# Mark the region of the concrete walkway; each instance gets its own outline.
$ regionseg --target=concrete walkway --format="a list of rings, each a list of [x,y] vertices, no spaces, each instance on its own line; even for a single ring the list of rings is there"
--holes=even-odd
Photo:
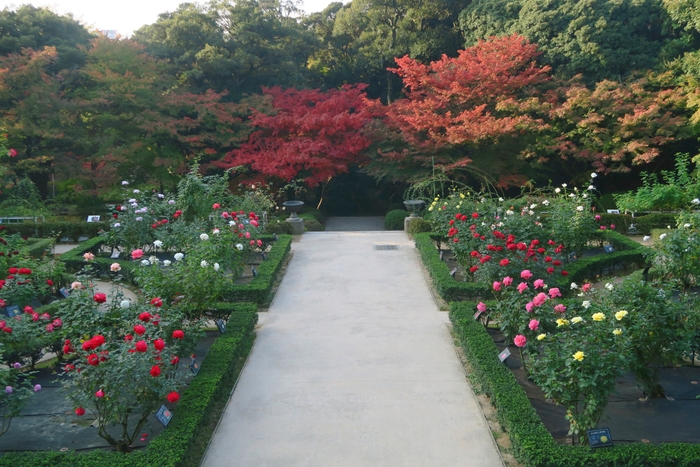
[[[256,343],[201,465],[208,467],[291,467],[476,466],[494,467],[503,465],[490,431],[467,382],[446,326],[446,313],[438,311],[426,284],[412,243],[403,232],[322,232],[305,234],[293,246],[293,258],[268,313],[262,313]],[[399,250],[374,250],[375,245],[397,245]]]

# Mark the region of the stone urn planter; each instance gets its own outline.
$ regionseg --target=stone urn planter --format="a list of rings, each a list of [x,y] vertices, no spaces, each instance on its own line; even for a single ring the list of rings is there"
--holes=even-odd
[[[298,217],[297,213],[302,209],[304,205],[303,201],[294,200],[292,201],[287,201],[283,203],[283,207],[291,213],[289,218],[285,220],[287,222],[291,224],[293,228],[293,234],[298,235],[303,234],[304,230],[304,219]]]

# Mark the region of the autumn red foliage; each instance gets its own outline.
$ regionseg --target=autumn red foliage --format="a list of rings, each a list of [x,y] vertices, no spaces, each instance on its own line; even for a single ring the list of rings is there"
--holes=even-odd
[[[347,86],[325,92],[316,89],[310,90],[283,89],[276,87],[263,89],[264,94],[271,97],[274,113],[270,115],[254,109],[249,123],[257,129],[241,147],[228,153],[217,165],[224,168],[248,164],[254,171],[266,176],[278,177],[287,181],[300,176],[311,187],[326,182],[336,174],[347,172],[350,164],[360,164],[367,159],[366,152],[372,142],[363,132],[364,128],[378,112],[379,106],[367,99],[364,91],[366,85]]]

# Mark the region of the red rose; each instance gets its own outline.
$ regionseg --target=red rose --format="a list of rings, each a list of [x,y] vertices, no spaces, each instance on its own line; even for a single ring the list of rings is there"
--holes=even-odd
[[[151,226],[154,230],[155,229],[158,227],[158,224],[151,224]]]
[[[6,326],[1,330],[7,333],[12,333],[12,331],[13,331],[11,327]]]
[[[70,364],[66,364],[64,367],[64,371],[66,372],[70,372],[70,371],[75,369],[74,365]]]
[[[152,377],[156,377],[160,376],[161,372],[161,370],[159,366],[155,365],[151,367],[150,374]]]
[[[554,272],[554,268],[550,268],[552,267],[548,268],[547,267],[547,271],[550,275],[551,274]]]
[[[88,355],[87,359],[87,363],[92,366],[96,366],[99,365],[99,358],[96,353],[91,353],[93,354]]]
[[[161,351],[165,348],[165,342],[163,339],[157,338],[153,343],[156,350]]]
[[[50,279],[49,278],[46,282],[49,286],[53,286],[54,284],[54,282]]]
[[[174,331],[173,332],[172,337],[175,339],[184,339],[184,332],[181,330],[176,330]]]
[[[564,276],[568,276],[568,272],[564,270],[562,272],[561,270],[561,275]]]
[[[116,219],[118,218],[118,213],[113,213],[112,216],[115,220]]]
[[[473,266],[470,268],[470,272],[472,273],[475,273],[479,268],[478,266]]]
[[[148,347],[146,341],[142,340],[136,342],[135,347],[136,351],[141,352],[146,352]]]
[[[171,360],[171,364],[173,365],[177,365],[179,362],[179,357],[177,356],[173,356]]]
[[[156,307],[162,307],[162,305],[163,303],[161,298],[157,297],[154,298],[149,302]]]
[[[142,325],[138,324],[134,326],[134,332],[138,335],[143,335],[146,331],[145,327]]]
[[[133,336],[129,334],[127,334],[124,339],[126,343],[127,342],[131,341],[133,340]]]
[[[82,349],[86,351],[96,348],[96,346],[93,341],[94,340],[90,339],[82,343]]]
[[[561,264],[562,264],[560,260],[555,260],[551,263],[555,266],[561,266]]]
[[[450,220],[449,223],[450,226],[454,225],[455,221],[454,220]]]
[[[8,273],[11,274],[17,274],[18,272],[18,268],[12,267],[8,269]]]
[[[152,315],[148,312],[142,312],[139,316],[139,320],[140,320],[147,323],[148,322],[151,320]]]
[[[27,313],[34,313],[34,309],[30,306],[25,306],[23,309],[24,312]]]
[[[160,222],[163,224],[167,224],[168,223],[168,219],[164,219]]]
[[[85,413],[86,412],[84,408],[80,407],[79,407],[75,409],[75,413],[79,416],[83,416]]]
[[[510,262],[509,259],[503,259],[499,262],[500,266],[507,266],[509,263]]]
[[[105,394],[102,389],[99,389],[95,394],[96,397],[98,398],[102,398],[106,395]]]
[[[173,391],[168,394],[166,398],[167,398],[168,401],[172,403],[176,403],[180,398],[180,395],[176,392]]]
[[[479,214],[475,212],[473,214],[472,212],[472,217],[473,219],[477,219],[479,216]]]
[[[214,203],[212,207],[212,209],[217,210],[215,209],[220,209],[220,207],[221,207],[219,203]]]
[[[24,275],[28,275],[32,273],[32,270],[29,268],[20,268],[18,272],[19,274]],[[17,253],[14,254],[18,254],[18,251]]]
[[[0,329],[4,328],[6,325],[6,321],[4,320],[0,320]]]
[[[97,303],[105,303],[106,301],[106,295],[103,293],[96,293],[93,298],[93,300]]]

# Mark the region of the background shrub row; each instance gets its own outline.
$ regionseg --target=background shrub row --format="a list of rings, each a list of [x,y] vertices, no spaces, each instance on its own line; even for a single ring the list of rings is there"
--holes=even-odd
[[[0,466],[15,467],[151,467],[182,467],[197,464],[197,459],[202,453],[193,441],[197,435],[210,421],[214,406],[223,402],[227,399],[238,375],[242,360],[250,351],[254,338],[253,330],[257,320],[257,305],[250,303],[222,303],[219,312],[228,311],[229,315],[226,332],[215,340],[208,352],[198,375],[191,380],[181,399],[173,408],[174,417],[168,427],[143,450],[127,454],[103,451],[95,451],[83,454],[71,452],[32,452],[10,453],[0,457]]]
[[[59,239],[65,237],[71,238],[74,241],[83,236],[92,238],[99,235],[99,231],[109,230],[109,222],[103,222],[90,223],[86,222],[50,222],[38,223],[26,222],[15,224],[3,224],[6,228],[5,232],[9,234],[17,233],[27,237],[35,237]]]
[[[513,453],[517,459],[529,467],[620,467],[625,466],[683,467],[700,466],[700,445],[685,443],[670,443],[659,445],[650,445],[639,443],[616,446],[592,451],[589,447],[559,445],[546,429],[525,393],[507,367],[499,361],[497,347],[481,323],[472,319],[476,308],[476,302],[453,302],[450,309],[450,317],[454,332],[459,341],[480,389],[491,397],[491,401],[497,410],[497,417],[502,427],[510,436]]]

